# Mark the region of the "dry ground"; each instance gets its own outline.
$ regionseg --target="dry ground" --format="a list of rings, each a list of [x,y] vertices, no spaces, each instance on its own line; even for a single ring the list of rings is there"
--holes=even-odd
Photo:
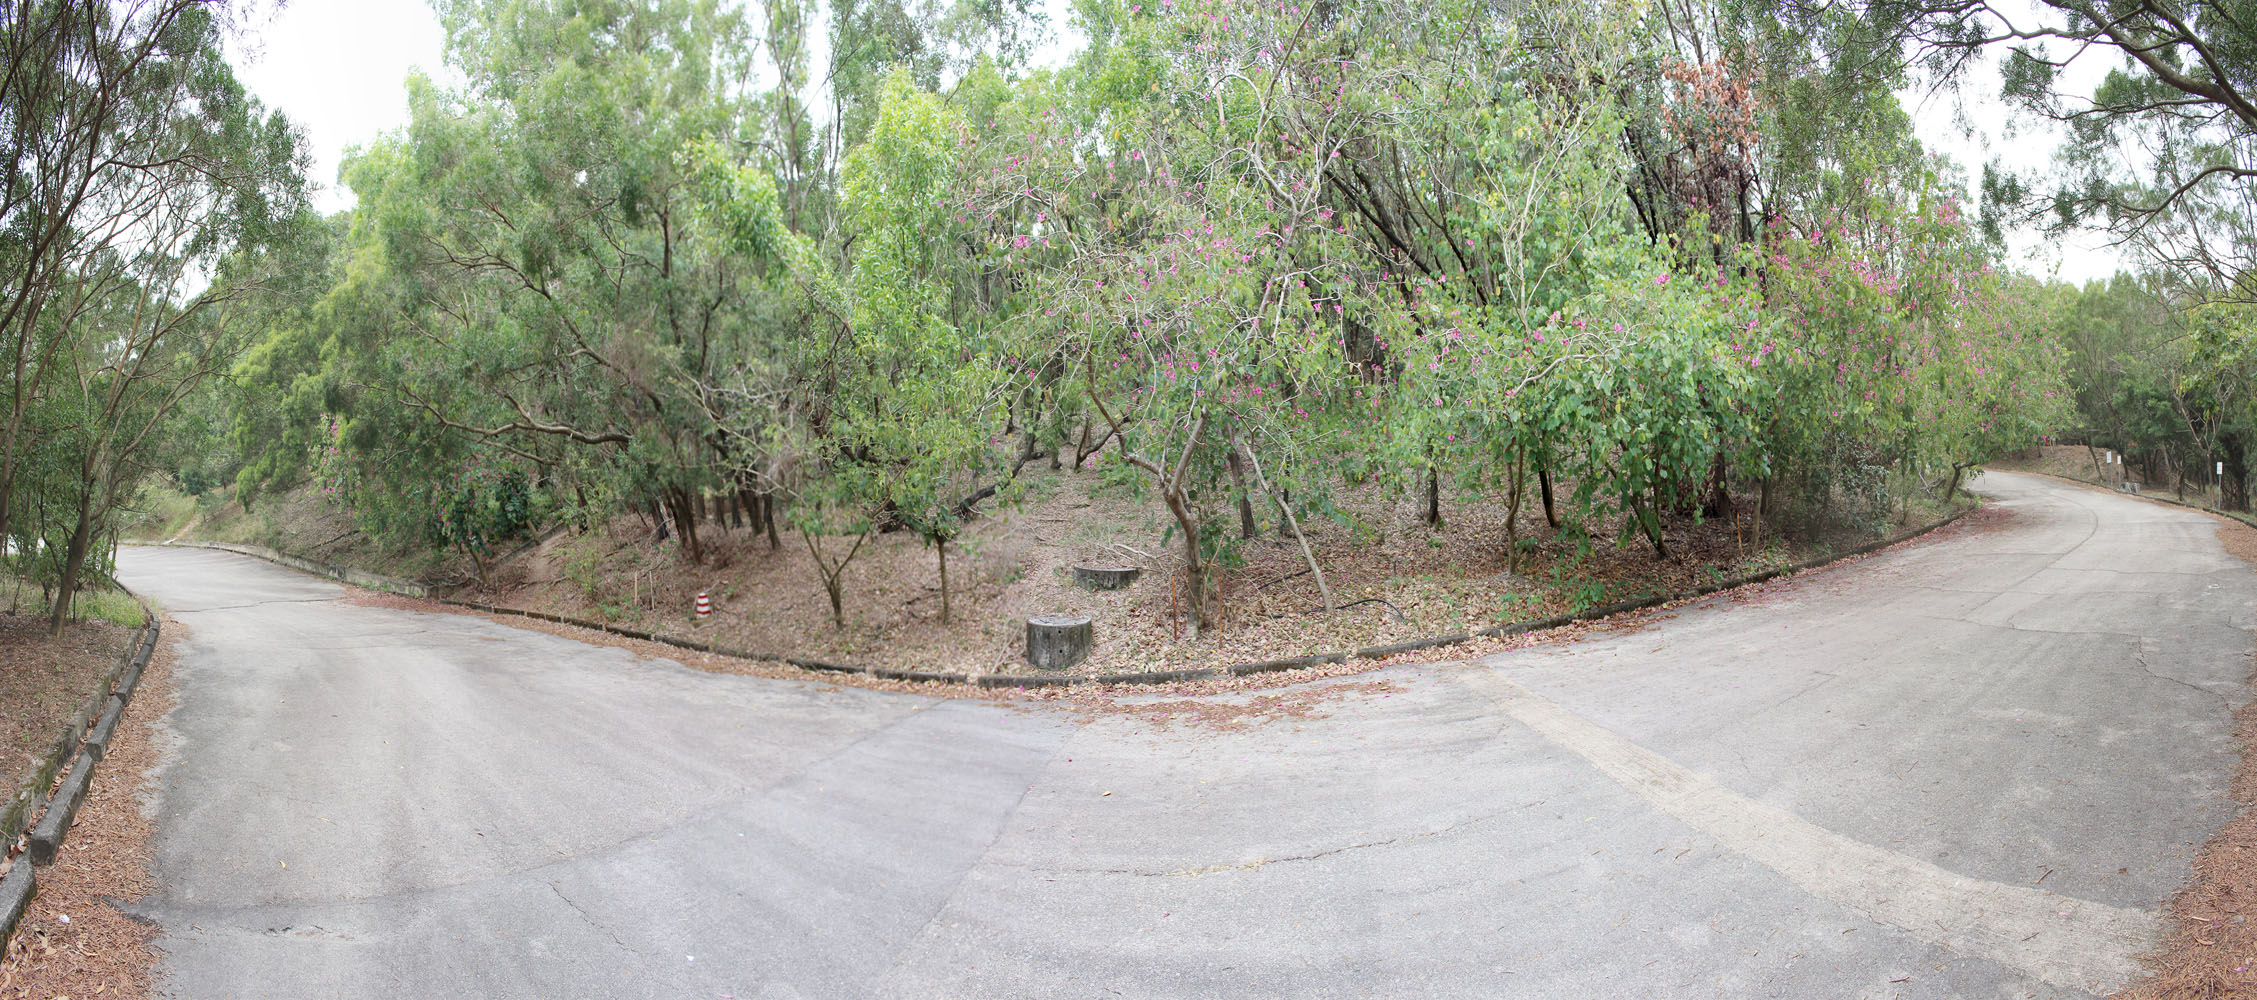
[[[184,629],[169,619],[164,622],[164,641],[152,656],[107,756],[97,769],[90,790],[56,863],[38,872],[38,892],[0,961],[0,1000],[45,1000],[149,996],[155,955],[150,945],[156,930],[121,911],[119,902],[139,899],[153,887],[148,867],[156,772],[163,733],[158,721],[171,709],[173,649]]]
[[[103,672],[116,663],[130,643],[135,630],[99,620],[69,622],[60,638],[49,640],[45,616],[0,614],[0,790],[0,794],[12,794],[21,780],[54,745],[66,717],[84,705]]]
[[[1758,546],[1750,501],[1737,519],[1670,518],[1671,559],[1657,559],[1643,540],[1616,547],[1612,524],[1595,525],[1589,549],[1580,551],[1573,534],[1547,527],[1540,508],[1522,512],[1519,527],[1525,550],[1517,573],[1507,571],[1503,506],[1484,497],[1445,501],[1441,529],[1420,523],[1418,504],[1369,489],[1343,498],[1349,518],[1303,523],[1341,610],[1321,614],[1321,595],[1297,544],[1277,529],[1275,509],[1256,511],[1261,537],[1243,542],[1220,580],[1219,627],[1193,639],[1181,574],[1180,541],[1172,544],[1163,507],[1096,470],[1037,472],[1025,503],[979,518],[949,555],[953,620],[942,624],[936,553],[906,532],[872,537],[847,569],[843,626],[834,624],[805,540],[787,532],[778,548],[751,532],[705,527],[706,564],[690,566],[673,542],[653,544],[650,526],[632,517],[615,520],[599,532],[558,535],[495,571],[491,588],[457,595],[496,604],[627,624],[763,653],[801,655],[871,666],[998,673],[1023,672],[1024,620],[1037,614],[1086,614],[1097,624],[1097,649],[1077,671],[1096,673],[1212,666],[1397,642],[1682,589],[1793,561],[1824,549],[1825,543],[1785,544],[1771,525]],[[1126,591],[1090,592],[1070,584],[1075,565],[1132,566],[1143,573]],[[699,591],[710,593],[716,615],[701,625],[691,614]],[[1873,536],[1848,531],[1829,540],[1839,547]],[[1915,506],[1915,518],[1940,516],[1940,509]],[[848,540],[825,539],[826,550],[842,550]]]

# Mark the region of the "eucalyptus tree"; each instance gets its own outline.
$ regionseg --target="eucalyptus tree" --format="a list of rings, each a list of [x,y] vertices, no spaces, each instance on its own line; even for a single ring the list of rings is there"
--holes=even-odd
[[[725,250],[689,235],[692,198],[680,152],[695,139],[724,130],[745,113],[752,66],[742,12],[711,0],[658,0],[645,4],[491,4],[463,1],[442,4],[452,62],[470,82],[462,93],[446,93],[421,77],[410,82],[411,124],[357,156],[346,173],[361,201],[354,223],[354,248],[393,285],[388,329],[372,331],[370,379],[393,403],[456,436],[434,459],[466,461],[472,439],[544,478],[566,464],[566,453],[595,454],[618,491],[670,514],[693,562],[703,558],[697,530],[700,493],[719,486],[711,451],[729,399],[715,391],[718,375],[746,354],[757,355],[739,286],[740,264]]]
[[[221,51],[227,4],[169,0],[62,2],[0,2],[0,129],[8,136],[0,150],[0,349],[7,357],[7,416],[0,423],[0,537],[50,536],[57,597],[53,627],[59,629],[78,580],[162,415],[216,368],[237,341],[220,317],[226,304],[256,282],[221,270],[229,255],[252,252],[303,204],[302,158],[292,128],[243,91]],[[45,454],[44,483],[64,491],[27,504],[16,488],[18,468],[32,450]],[[14,522],[28,508],[44,523],[28,532]],[[57,442],[69,442],[67,459],[56,465]]]

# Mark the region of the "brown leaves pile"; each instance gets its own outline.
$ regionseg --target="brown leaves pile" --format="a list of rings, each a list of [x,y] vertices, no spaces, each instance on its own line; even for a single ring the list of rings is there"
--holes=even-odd
[[[142,812],[157,758],[153,723],[171,709],[174,700],[171,679],[175,645],[186,629],[167,618],[162,643],[145,670],[142,681],[55,864],[38,872],[38,892],[0,962],[0,1000],[42,1000],[148,996],[155,956],[150,944],[157,930],[124,913],[118,905],[141,899],[155,887],[149,869],[152,820]]]

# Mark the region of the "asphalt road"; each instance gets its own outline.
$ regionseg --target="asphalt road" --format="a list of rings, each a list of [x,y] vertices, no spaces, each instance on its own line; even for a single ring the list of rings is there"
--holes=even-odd
[[[1322,716],[1224,731],[717,674],[467,617],[344,605],[337,586],[241,557],[203,550],[127,549],[121,576],[187,624],[155,847],[158,889],[140,909],[163,926],[161,982],[185,998],[673,997],[2058,997],[2125,984],[2160,931],[2159,905],[2190,876],[2193,851],[2229,817],[2230,707],[2248,697],[2257,573],[2222,552],[2204,516],[2041,480],[1992,473],[1979,482],[2014,519],[1806,576],[1755,601],[1713,600],[1640,630],[1462,663],[1400,668],[1339,680]]]

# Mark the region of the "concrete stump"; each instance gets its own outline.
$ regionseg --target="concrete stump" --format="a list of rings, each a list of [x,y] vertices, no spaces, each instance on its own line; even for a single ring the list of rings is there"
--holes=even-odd
[[[1029,617],[1026,632],[1026,659],[1038,669],[1057,670],[1069,668],[1086,658],[1094,641],[1091,618],[1061,615]]]
[[[1140,569],[1132,567],[1111,567],[1077,566],[1073,568],[1073,581],[1076,586],[1095,591],[1124,589],[1133,583],[1141,573]]]

